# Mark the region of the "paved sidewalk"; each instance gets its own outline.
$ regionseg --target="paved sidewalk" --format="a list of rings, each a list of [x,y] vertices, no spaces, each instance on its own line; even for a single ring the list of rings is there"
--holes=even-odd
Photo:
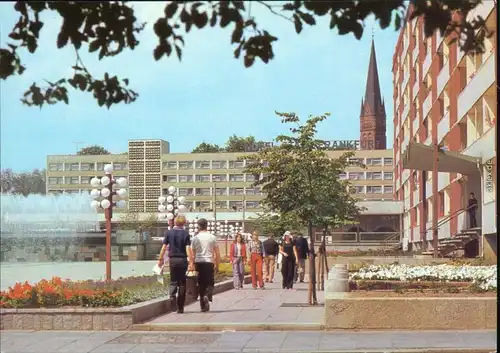
[[[170,313],[154,319],[142,325],[135,326],[140,330],[158,330],[162,327],[168,331],[169,327],[173,330],[204,330],[217,328],[222,325],[221,329],[231,329],[231,325],[236,329],[243,326],[251,330],[261,329],[262,325],[271,325],[275,327],[279,325],[299,325],[304,330],[308,330],[308,325],[313,329],[319,329],[323,321],[324,311],[323,305],[324,292],[317,292],[319,306],[307,306],[308,298],[307,283],[294,283],[294,289],[290,290],[281,289],[281,274],[277,273],[273,283],[266,283],[266,288],[254,290],[250,283],[240,290],[232,290],[215,295],[209,313],[200,313],[199,301],[189,305],[185,309],[184,314]]]
[[[204,333],[144,332],[64,332],[50,331],[30,332],[2,331],[0,349],[4,353],[41,353],[45,352],[76,353],[160,353],[195,352],[265,352],[269,353],[330,352],[399,352],[445,352],[449,353],[466,352],[493,352],[496,348],[496,331],[484,331],[440,332],[434,331],[412,332],[238,332]]]

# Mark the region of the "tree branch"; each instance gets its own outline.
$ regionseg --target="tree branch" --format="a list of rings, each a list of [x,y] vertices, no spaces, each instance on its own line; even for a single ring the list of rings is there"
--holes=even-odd
[[[258,3],[262,5],[268,9],[271,13],[280,17],[293,23],[293,22],[292,18],[286,16],[274,10],[272,6],[268,4],[263,1],[255,1]]]

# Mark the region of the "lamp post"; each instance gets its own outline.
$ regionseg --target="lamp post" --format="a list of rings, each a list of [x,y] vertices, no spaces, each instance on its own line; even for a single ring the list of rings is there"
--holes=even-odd
[[[121,197],[127,196],[127,190],[125,189],[127,182],[126,178],[121,177],[116,180],[112,178],[113,167],[111,163],[104,166],[105,175],[101,178],[93,177],[90,182],[91,186],[96,189],[91,190],[90,196],[94,199],[91,203],[91,207],[95,209],[103,209],[105,214],[106,242],[106,280],[111,282],[111,249],[112,215],[113,207],[124,208],[126,207],[126,201],[122,200],[115,202],[112,200],[114,195]],[[114,183],[120,187],[117,191],[113,191],[113,187]],[[104,187],[100,190],[96,188],[100,186]],[[104,198],[100,201],[96,200],[101,197]]]
[[[177,215],[182,214],[188,210],[184,204],[185,200],[184,196],[176,197],[176,189],[173,185],[168,188],[168,193],[166,197],[161,195],[158,199],[159,204],[158,209],[162,217],[166,217],[169,223],[169,228],[173,228],[174,220]],[[165,211],[167,213],[163,216]]]
[[[228,250],[228,220],[225,220],[223,225],[222,226],[222,233],[225,238],[225,250],[227,256]]]

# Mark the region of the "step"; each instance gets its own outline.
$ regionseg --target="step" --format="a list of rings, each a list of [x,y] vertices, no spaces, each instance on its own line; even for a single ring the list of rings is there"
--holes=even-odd
[[[440,244],[462,244],[463,242],[463,240],[459,238],[457,239],[446,239],[440,240]]]

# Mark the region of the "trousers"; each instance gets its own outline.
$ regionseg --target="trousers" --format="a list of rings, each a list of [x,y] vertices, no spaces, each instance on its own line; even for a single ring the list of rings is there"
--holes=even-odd
[[[185,301],[186,295],[186,274],[188,267],[188,263],[187,258],[169,258],[170,276],[170,288],[169,290],[170,298],[177,296],[177,307],[181,309],[184,308]]]

